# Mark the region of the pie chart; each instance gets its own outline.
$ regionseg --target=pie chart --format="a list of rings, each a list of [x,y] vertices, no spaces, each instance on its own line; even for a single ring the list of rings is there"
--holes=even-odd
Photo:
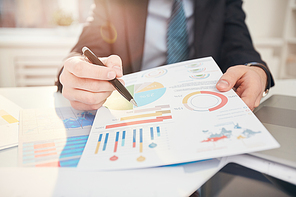
[[[131,85],[126,87],[134,98],[138,105],[138,107],[144,106],[149,104],[157,100],[163,96],[166,90],[166,89],[161,83],[157,82],[148,82],[144,83]],[[129,102],[121,95],[116,91],[114,91],[110,97],[107,100],[104,105],[106,107],[113,110],[130,110],[134,108],[136,106],[134,106]]]
[[[184,97],[182,102],[185,107],[190,110],[197,111],[214,111],[219,109],[223,107],[228,101],[227,97],[222,94],[216,92],[208,91],[198,91],[189,94]]]

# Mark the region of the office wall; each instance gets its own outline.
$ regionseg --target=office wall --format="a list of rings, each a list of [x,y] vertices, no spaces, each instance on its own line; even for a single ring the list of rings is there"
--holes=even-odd
[[[246,21],[252,36],[255,47],[260,53],[262,57],[267,63],[276,79],[292,78],[296,78],[296,7],[296,0],[244,0],[243,7],[247,16]]]
[[[27,86],[36,84],[35,76],[29,79],[24,69],[38,66],[44,60],[51,60],[40,66],[40,71],[32,73],[42,73],[41,69],[42,65],[46,70],[49,67],[58,67],[57,62],[61,62],[63,57],[67,54],[78,38],[78,33],[82,30],[69,31],[64,29],[64,33],[60,33],[59,28],[46,29],[34,28],[19,29],[15,28],[7,29],[0,28],[0,87],[19,86]],[[247,16],[246,21],[249,27],[255,46],[269,66],[273,74],[276,79],[289,78],[296,78],[296,0],[245,0],[243,6]],[[38,81],[38,85],[46,85],[53,84],[55,73],[52,69],[50,77],[42,82]],[[289,11],[289,6],[292,2],[295,8]],[[289,34],[288,29],[290,25],[292,28]],[[84,10],[89,10],[89,7],[84,7]],[[37,62],[36,54],[40,56]],[[289,16],[295,19],[288,20]],[[23,81],[28,78],[28,83]],[[285,34],[293,35],[290,37]],[[290,11],[294,13],[289,15]],[[42,79],[46,78],[42,75]]]

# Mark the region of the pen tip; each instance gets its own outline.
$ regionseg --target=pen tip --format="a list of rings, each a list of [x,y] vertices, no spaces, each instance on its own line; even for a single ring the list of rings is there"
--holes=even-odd
[[[138,107],[138,106],[134,99],[131,99],[130,101],[134,106]]]

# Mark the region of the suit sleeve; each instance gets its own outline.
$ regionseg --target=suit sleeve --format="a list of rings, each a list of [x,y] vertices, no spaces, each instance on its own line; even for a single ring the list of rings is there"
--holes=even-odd
[[[267,76],[270,78],[272,87],[274,85],[274,81],[272,76],[265,62],[261,58],[259,53],[254,48],[250,34],[245,22],[246,16],[242,8],[242,0],[226,0],[225,15],[225,20],[223,37],[222,42],[221,56],[221,61],[222,65],[235,66],[233,65],[246,64],[252,62],[256,62],[261,63],[265,65],[268,71]],[[225,72],[227,68],[221,68]]]

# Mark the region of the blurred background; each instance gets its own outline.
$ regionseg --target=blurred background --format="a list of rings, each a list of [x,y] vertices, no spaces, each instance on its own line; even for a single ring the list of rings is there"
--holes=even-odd
[[[61,65],[62,61],[76,42],[82,29],[83,23],[89,14],[90,8],[93,0],[0,0],[0,87],[12,87],[53,85],[57,74],[57,70]],[[253,40],[255,46],[269,66],[276,80],[279,79],[296,78],[296,0],[245,0],[243,6],[247,16],[246,22],[249,27]]]

